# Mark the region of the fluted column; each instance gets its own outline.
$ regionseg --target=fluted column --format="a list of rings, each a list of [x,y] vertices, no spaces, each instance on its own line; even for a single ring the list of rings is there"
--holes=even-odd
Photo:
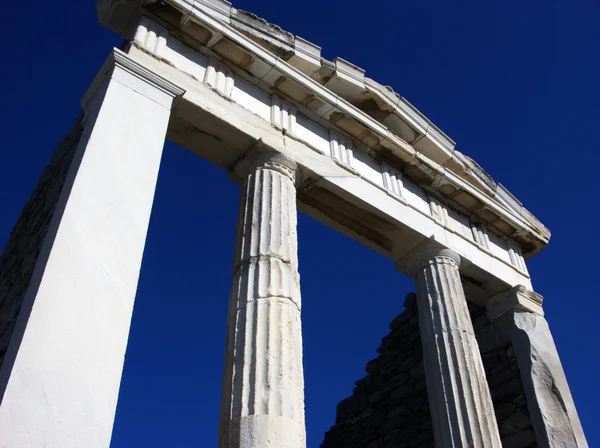
[[[501,442],[490,393],[459,273],[460,257],[448,249],[427,247],[418,252],[411,262],[410,270],[416,285],[419,320],[424,356],[424,362],[436,448],[450,447],[501,448]]]
[[[297,221],[295,175],[296,165],[278,154],[254,151],[236,169],[243,177],[233,284],[231,292],[219,439],[219,448],[305,448],[304,385],[302,361],[302,339],[300,315],[301,306],[297,254]]]

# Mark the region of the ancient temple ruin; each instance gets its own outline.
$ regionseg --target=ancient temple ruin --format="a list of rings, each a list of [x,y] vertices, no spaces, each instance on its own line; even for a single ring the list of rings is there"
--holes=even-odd
[[[0,259],[0,448],[105,448],[109,447],[131,316],[165,137],[228,171],[241,188],[236,257],[230,300],[219,439],[219,448],[305,448],[305,437],[300,288],[297,250],[296,217],[298,209],[384,255],[402,273],[413,277],[417,294],[407,297],[407,310],[392,322],[391,330],[351,396],[339,405],[335,424],[324,437],[323,448],[466,447],[588,447],[542,307],[542,298],[533,289],[525,261],[547,246],[551,233],[502,185],[495,182],[470,158],[456,150],[454,142],[396,91],[367,77],[364,70],[343,59],[325,60],[318,46],[220,0],[98,0],[99,23],[126,39],[121,47],[112,51],[82,100],[82,112],[71,131],[59,145],[13,231]]]

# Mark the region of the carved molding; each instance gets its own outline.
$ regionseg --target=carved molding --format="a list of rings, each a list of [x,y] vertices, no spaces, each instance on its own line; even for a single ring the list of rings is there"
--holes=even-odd
[[[135,34],[133,42],[139,47],[149,52],[159,58],[164,57],[164,51],[167,46],[168,31],[156,23],[145,17],[142,17]]]
[[[294,133],[296,124],[296,119],[297,109],[274,94],[271,99],[271,124],[278,129],[291,133]]]
[[[351,141],[342,137],[338,134],[330,130],[330,152],[331,158],[348,166],[352,167],[353,156],[352,145]]]
[[[203,82],[209,87],[221,95],[227,98],[230,98],[234,87],[234,77],[232,71],[227,65],[213,57],[209,57],[208,65]]]
[[[524,258],[523,258],[521,249],[517,246],[511,243],[512,242],[507,242],[508,251],[512,265],[518,269],[523,272],[527,272],[527,270]]]
[[[439,223],[444,226],[448,225],[449,217],[447,208],[440,202],[434,198],[430,198],[430,202],[431,214],[435,221]]]
[[[487,231],[487,227],[483,225],[479,226],[472,224],[472,229],[474,240],[479,245],[488,250],[490,249],[490,245],[489,238]]]
[[[403,199],[405,199],[404,194],[404,187],[402,177],[402,173],[394,168],[384,163],[383,162],[382,167],[383,184],[385,189],[390,193]]]

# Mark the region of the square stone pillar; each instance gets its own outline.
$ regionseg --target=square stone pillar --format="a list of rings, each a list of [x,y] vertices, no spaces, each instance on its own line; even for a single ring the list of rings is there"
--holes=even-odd
[[[301,304],[297,249],[296,164],[282,156],[271,152],[266,148],[255,148],[236,168],[236,172],[243,177],[241,196],[233,283],[230,300],[218,448],[305,448],[304,383],[302,359]]]
[[[538,447],[543,448],[587,448],[588,446],[549,326],[543,315],[541,296],[521,286],[517,286],[488,300],[486,307],[488,316],[508,338],[513,346]]]
[[[498,448],[502,446],[490,392],[461,281],[459,270],[461,259],[459,255],[434,241],[430,240],[412,251],[398,266],[414,278],[416,289],[418,312],[426,380],[436,448]]]
[[[33,260],[35,266],[22,298],[18,317],[12,328],[10,342],[0,370],[0,448],[109,448],[132,313],[146,236],[164,142],[174,98],[183,94],[183,90],[137,63],[115,48],[83,100],[84,115],[83,128],[38,255]]]

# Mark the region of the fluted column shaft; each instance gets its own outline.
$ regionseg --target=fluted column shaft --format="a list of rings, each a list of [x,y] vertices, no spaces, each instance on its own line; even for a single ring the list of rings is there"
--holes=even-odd
[[[242,189],[233,284],[231,292],[219,440],[219,448],[305,448],[304,385],[302,361],[302,340],[300,314],[301,305],[297,253],[297,221],[295,175],[295,165],[282,157],[259,153],[243,163],[244,180]]]
[[[501,443],[493,406],[478,345],[475,336],[460,278],[459,268],[460,256],[448,250],[438,250],[423,254],[413,270],[417,293],[420,329],[424,354],[424,364],[434,431],[436,448],[450,447],[501,448]]]

